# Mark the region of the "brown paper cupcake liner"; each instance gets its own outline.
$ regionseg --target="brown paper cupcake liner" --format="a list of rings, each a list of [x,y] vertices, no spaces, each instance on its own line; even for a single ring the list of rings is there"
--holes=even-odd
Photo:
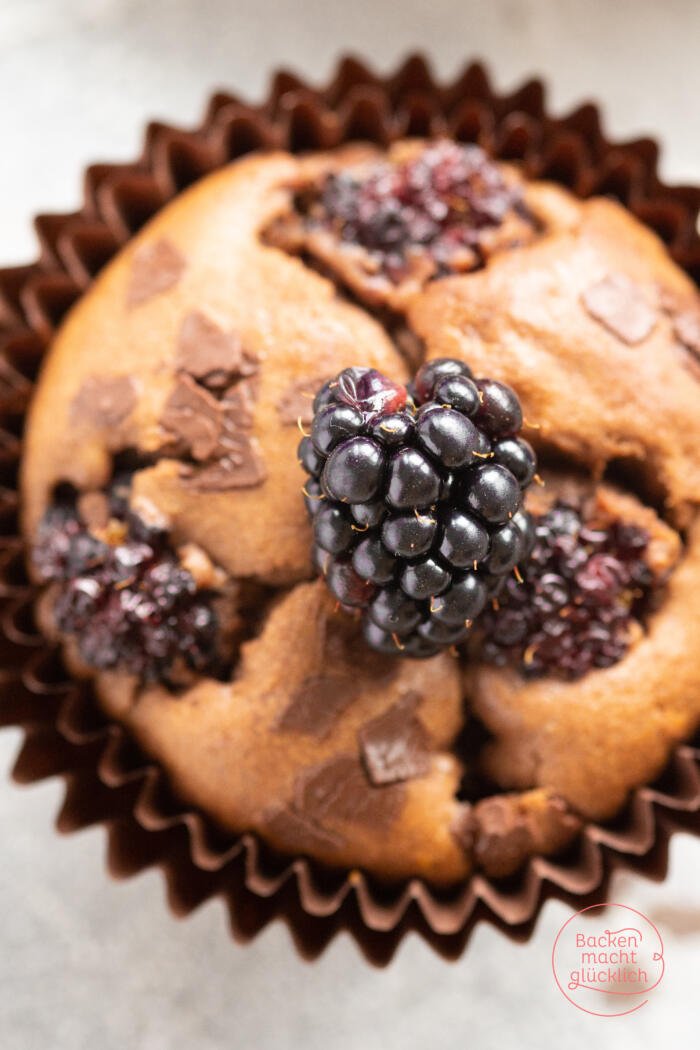
[[[554,179],[579,195],[608,194],[618,198],[663,238],[675,260],[700,283],[699,188],[663,185],[656,172],[658,148],[650,138],[614,144],[603,135],[598,110],[590,103],[559,119],[546,114],[543,83],[532,79],[510,95],[496,94],[482,65],[472,64],[451,84],[437,85],[423,57],[413,56],[390,77],[381,79],[355,58],[343,59],[328,87],[316,90],[291,73],[278,72],[265,103],[253,107],[224,92],[213,95],[201,126],[190,132],[158,123],[149,124],[141,157],[132,164],[95,164],[86,171],[83,206],[75,214],[39,216],[35,221],[42,253],[34,264],[0,271],[0,725],[20,725],[26,735],[14,768],[15,780],[29,783],[59,773],[67,784],[57,828],[65,832],[100,823],[107,828],[109,871],[121,878],[158,864],[164,872],[171,911],[182,916],[215,894],[226,899],[234,938],[247,942],[273,918],[284,918],[303,957],[315,958],[340,929],[350,932],[369,961],[386,964],[407,931],[416,930],[447,959],[459,956],[477,922],[490,922],[518,941],[528,939],[544,899],[556,897],[579,909],[603,899],[611,871],[621,867],[658,880],[666,874],[668,836],[678,828],[700,834],[700,741],[677,747],[660,781],[634,792],[624,812],[607,825],[588,824],[564,856],[532,858],[516,876],[497,881],[478,874],[446,891],[417,879],[389,886],[358,872],[332,872],[309,860],[276,856],[254,835],[223,836],[203,814],[183,807],[171,793],[164,772],[146,757],[120,726],[105,719],[88,683],[71,681],[56,650],[39,634],[32,615],[36,591],[27,580],[18,522],[17,476],[24,416],[38,367],[61,318],[111,257],[163,204],[202,175],[252,150],[279,147],[296,151],[332,147],[357,137],[384,144],[406,135],[448,135],[478,143],[499,158],[520,161],[529,175]]]

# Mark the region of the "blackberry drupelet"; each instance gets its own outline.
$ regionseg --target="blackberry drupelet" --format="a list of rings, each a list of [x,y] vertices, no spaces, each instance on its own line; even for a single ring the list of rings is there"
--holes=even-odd
[[[44,515],[34,553],[34,565],[44,580],[56,586],[53,616],[60,632],[75,636],[81,657],[91,666],[104,671],[117,667],[146,681],[170,681],[180,666],[206,673],[217,673],[219,626],[214,608],[215,590],[198,589],[193,576],[180,564],[164,530],[148,525],[129,509],[126,494],[129,489],[117,481],[108,494],[109,524],[92,532],[81,519],[74,496],[57,500]]]
[[[314,563],[341,605],[362,612],[364,635],[373,649],[425,658],[466,639],[472,623],[518,565],[527,559],[535,536],[530,517],[522,508],[523,491],[535,473],[534,451],[517,433],[523,421],[518,400],[511,389],[491,380],[475,380],[465,363],[441,358],[422,366],[409,390],[371,369],[349,368],[324,385],[315,399],[311,434],[300,442],[299,459],[309,477],[303,491],[314,531]]]
[[[535,520],[535,538],[530,560],[522,566],[523,584],[507,579],[498,595],[498,607],[487,611],[479,624],[483,630],[482,656],[499,666],[512,665],[528,677],[552,674],[573,681],[594,668],[608,667],[619,661],[628,649],[633,619],[643,614],[654,584],[653,574],[644,560],[649,537],[642,528],[616,520],[602,525],[587,521],[580,507],[561,501]]]

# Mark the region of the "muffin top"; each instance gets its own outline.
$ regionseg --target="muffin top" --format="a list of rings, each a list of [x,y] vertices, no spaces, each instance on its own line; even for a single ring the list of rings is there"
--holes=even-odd
[[[62,324],[47,357],[29,415],[22,471],[23,518],[34,578],[45,585],[38,612],[44,631],[62,644],[72,673],[93,678],[100,702],[166,770],[178,794],[230,832],[255,831],[277,850],[394,879],[418,875],[439,883],[455,882],[478,866],[494,877],[509,874],[529,855],[562,850],[586,820],[612,816],[632,789],[659,774],[674,743],[691,733],[700,718],[697,503],[700,499],[700,299],[655,236],[612,200],[582,200],[457,143],[406,140],[383,152],[361,144],[326,154],[250,156],[202,180],[161,211],[103,272]],[[318,420],[339,377],[372,376],[371,398],[384,397],[378,420],[361,419],[392,475],[417,451],[402,431],[396,441],[387,422],[418,406],[406,427],[436,410],[458,411],[436,379],[445,361],[478,392],[470,424],[486,443],[464,469],[428,451],[441,488],[402,510],[387,488],[366,493],[359,460],[347,468],[360,508],[381,503],[376,519],[310,482],[325,463]],[[416,516],[433,563],[451,582],[420,601],[435,615],[471,572],[471,563],[450,561],[450,529],[467,496],[461,473],[513,469],[513,441],[537,453],[503,519],[474,510],[490,541],[489,562],[473,561],[485,609],[419,651],[405,647],[389,619],[419,601],[415,572],[398,575],[384,520]],[[361,579],[376,593],[370,615],[350,599],[347,555],[376,536],[372,566]],[[494,544],[518,515],[533,535],[495,583]],[[488,397],[508,387],[522,407],[522,437],[489,419]],[[326,538],[320,546],[316,500],[325,500]],[[343,404],[358,413],[357,385]],[[353,581],[367,562],[353,555]],[[398,642],[373,649],[379,633]]]

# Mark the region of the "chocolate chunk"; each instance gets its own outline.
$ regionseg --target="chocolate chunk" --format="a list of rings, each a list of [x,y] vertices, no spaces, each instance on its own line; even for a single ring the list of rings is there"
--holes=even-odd
[[[358,733],[361,753],[369,778],[375,786],[379,786],[408,780],[426,775],[430,769],[430,746],[429,736],[421,721],[415,716],[415,711],[421,700],[420,694],[409,692],[387,710],[361,727]]]
[[[473,811],[475,826],[473,851],[475,862],[489,874],[496,877],[509,874],[518,868],[532,851],[533,840],[527,816],[520,811],[512,798],[504,798],[495,796],[477,803]]]
[[[209,392],[200,386],[189,375],[181,374],[178,378],[175,388],[168,399],[161,417],[161,425],[183,443],[187,449],[196,460],[205,461],[214,455],[218,449],[223,426],[222,411],[220,404]]]
[[[133,256],[130,279],[127,294],[127,306],[132,307],[137,306],[177,285],[185,269],[186,263],[184,258],[175,246],[166,239],[161,239],[156,242],[144,245],[137,250]]]
[[[205,466],[184,465],[180,475],[193,487],[203,491],[220,491],[258,485],[266,479],[266,472],[256,440],[246,433],[253,425],[253,409],[255,392],[252,379],[240,382],[229,388],[218,398],[186,372],[180,372],[176,385],[165,406],[161,421],[163,427],[182,443],[187,453]]]
[[[358,696],[360,691],[356,680],[345,675],[337,674],[320,674],[307,677],[295,690],[288,706],[277,723],[277,729],[284,732],[294,732],[311,735],[317,739],[322,739],[327,736],[335,722]]]
[[[183,467],[182,475],[191,487],[201,491],[223,491],[258,486],[266,480],[267,473],[255,439],[241,433],[226,436],[226,454],[219,458],[200,468]]]
[[[336,850],[344,845],[343,837],[334,832],[326,831],[304,815],[289,807],[281,807],[263,813],[263,820],[268,833],[274,840],[278,848],[291,853],[313,853],[317,851]]]
[[[224,413],[224,426],[227,431],[236,430],[247,430],[253,427],[253,413],[256,397],[256,388],[254,380],[244,380],[233,385],[223,393],[221,402]]]
[[[510,794],[486,798],[473,805],[463,803],[450,829],[456,841],[486,873],[494,877],[501,877],[513,873],[530,856],[540,852],[553,853],[568,845],[581,828],[581,820],[569,810],[564,800],[557,796],[551,796],[534,804],[521,796]]]
[[[177,351],[177,363],[179,368],[209,386],[224,386],[230,383],[234,377],[250,376],[258,370],[258,359],[244,351],[240,336],[234,332],[228,332],[209,316],[201,311],[193,311],[185,317],[180,330]]]
[[[300,420],[302,424],[310,424],[313,419],[313,407],[314,393],[326,380],[300,379],[292,382],[280,396],[277,406],[278,415],[282,423],[288,425],[296,424]]]
[[[87,423],[107,428],[116,427],[128,417],[136,405],[136,388],[133,380],[127,376],[109,377],[94,376],[86,379],[71,403],[71,417],[75,423]]]
[[[327,821],[365,825],[375,830],[387,830],[398,818],[405,802],[405,789],[403,785],[397,784],[376,788],[370,783],[358,758],[352,755],[340,755],[301,775],[295,784],[295,809],[321,825]]]
[[[581,297],[584,306],[591,316],[621,340],[629,345],[635,345],[646,339],[653,329],[657,320],[656,310],[651,306],[641,289],[623,274],[611,274],[586,290]]]
[[[674,319],[673,326],[674,334],[681,344],[691,353],[700,360],[700,311],[694,310],[687,310],[678,314]]]

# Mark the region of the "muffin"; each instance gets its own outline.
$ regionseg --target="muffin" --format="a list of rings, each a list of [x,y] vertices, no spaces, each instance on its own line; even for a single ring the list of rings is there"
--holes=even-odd
[[[302,156],[266,151],[203,178],[158,213],[106,268],[63,323],[47,356],[29,414],[22,467],[23,523],[44,633],[61,643],[72,675],[93,680],[100,704],[166,772],[176,794],[229,833],[256,832],[273,850],[392,881],[417,876],[443,887],[480,870],[493,877],[509,876],[532,854],[559,854],[577,837],[583,821],[613,817],[634,788],[652,781],[700,720],[699,548],[700,298],[654,235],[612,200],[585,200],[455,141],[404,139],[385,151],[363,144]],[[430,508],[433,536],[428,553],[451,579],[415,615],[438,614],[449,588],[473,573],[446,553],[446,508],[460,510],[466,475],[508,462],[508,443],[536,452],[500,528],[521,513],[532,533],[511,573],[493,581],[493,544],[472,569],[488,601],[441,645],[411,647],[399,626],[377,643],[378,615],[333,586],[333,573],[369,534],[386,545],[383,521],[396,505],[385,487],[357,503],[386,503],[375,521],[355,516],[342,551],[318,543],[313,466],[298,451],[301,429],[308,448],[327,392],[342,376],[375,375],[410,402],[444,412],[437,375],[479,376],[471,419],[485,442],[469,465],[441,474],[435,500],[406,505],[420,517]],[[492,392],[507,391],[523,414],[501,430],[487,412]],[[378,592],[416,602],[391,567]],[[386,470],[404,449],[384,441]]]

